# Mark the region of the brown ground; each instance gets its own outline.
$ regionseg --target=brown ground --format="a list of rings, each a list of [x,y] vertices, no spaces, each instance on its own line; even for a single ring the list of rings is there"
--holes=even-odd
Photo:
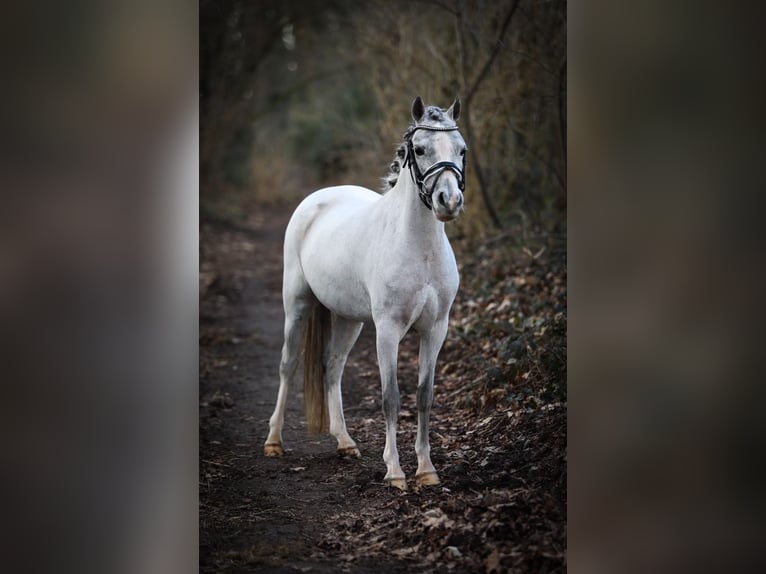
[[[289,397],[284,435],[287,454],[282,459],[265,458],[261,451],[277,392],[283,316],[281,305],[281,244],[291,208],[265,206],[238,226],[203,221],[201,229],[200,370],[200,572],[475,572],[560,572],[565,570],[566,485],[565,306],[565,254],[549,248],[550,258],[515,257],[511,274],[506,261],[477,256],[462,265],[463,286],[455,306],[450,334],[439,360],[431,429],[432,458],[443,484],[416,492],[412,479],[417,462],[414,455],[416,362],[416,340],[408,335],[401,348],[399,373],[402,401],[399,437],[401,464],[411,483],[407,493],[384,487],[382,454],[384,438],[373,326],[366,326],[351,355],[344,375],[343,394],[348,428],[363,454],[361,459],[348,460],[337,457],[333,437],[307,435],[300,388]],[[477,287],[469,277],[494,274],[497,279]]]

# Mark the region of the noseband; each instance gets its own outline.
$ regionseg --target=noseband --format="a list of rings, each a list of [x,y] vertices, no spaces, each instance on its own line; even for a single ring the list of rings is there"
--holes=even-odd
[[[412,140],[413,133],[419,129],[431,131],[456,131],[459,127],[437,127],[422,125],[415,125],[408,130],[404,137],[407,144],[407,157],[404,163],[405,167],[409,166],[411,176],[417,187],[420,199],[428,209],[432,210],[432,195],[439,178],[446,170],[452,171],[456,176],[458,186],[461,192],[465,190],[465,156],[463,156],[462,168],[453,162],[445,161],[436,162],[422,173],[415,158]],[[426,181],[429,177],[435,177],[429,191],[427,188]]]

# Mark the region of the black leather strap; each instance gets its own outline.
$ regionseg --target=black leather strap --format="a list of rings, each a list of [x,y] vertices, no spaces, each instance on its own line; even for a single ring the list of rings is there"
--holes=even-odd
[[[463,158],[463,163],[462,168],[453,162],[449,161],[444,161],[438,162],[430,166],[425,172],[421,172],[416,160],[412,140],[412,136],[416,130],[421,129],[432,131],[456,131],[458,127],[438,127],[419,125],[415,125],[409,129],[405,136],[407,143],[407,157],[405,160],[405,166],[409,165],[411,175],[418,189],[418,193],[421,200],[430,211],[433,208],[432,203],[432,195],[439,178],[447,169],[456,174],[459,189],[463,192],[465,188],[465,155]],[[426,184],[426,180],[430,177],[434,177],[434,181],[429,190]]]

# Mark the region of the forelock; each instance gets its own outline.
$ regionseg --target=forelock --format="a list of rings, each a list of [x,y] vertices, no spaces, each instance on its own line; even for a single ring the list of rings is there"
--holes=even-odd
[[[445,110],[435,106],[428,106],[425,111],[423,117],[419,123],[423,125],[442,127],[450,127],[457,124],[446,115]]]

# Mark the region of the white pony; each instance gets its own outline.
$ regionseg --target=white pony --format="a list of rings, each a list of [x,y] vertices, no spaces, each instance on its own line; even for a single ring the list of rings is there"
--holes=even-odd
[[[440,481],[430,458],[428,423],[432,403],[435,363],[448,329],[448,315],[458,289],[459,279],[455,258],[443,225],[462,212],[466,145],[455,124],[461,110],[459,97],[447,110],[425,105],[420,97],[415,98],[411,111],[414,122],[405,134],[388,179],[389,190],[382,195],[362,187],[347,185],[320,189],[303,200],[290,219],[285,235],[283,296],[285,315],[285,338],[280,367],[280,387],[264,450],[266,456],[283,456],[282,431],[287,393],[295,376],[302,347],[304,352],[304,394],[309,430],[315,432],[326,430],[329,409],[329,431],[337,440],[339,454],[360,457],[358,447],[348,434],[342,409],[341,377],[348,355],[366,321],[374,321],[387,437],[383,455],[387,470],[384,480],[392,486],[406,490],[405,476],[400,466],[396,437],[400,400],[397,379],[398,344],[411,327],[420,335],[418,390],[417,394],[418,424],[415,448],[418,462],[416,480],[419,485],[436,485]]]

